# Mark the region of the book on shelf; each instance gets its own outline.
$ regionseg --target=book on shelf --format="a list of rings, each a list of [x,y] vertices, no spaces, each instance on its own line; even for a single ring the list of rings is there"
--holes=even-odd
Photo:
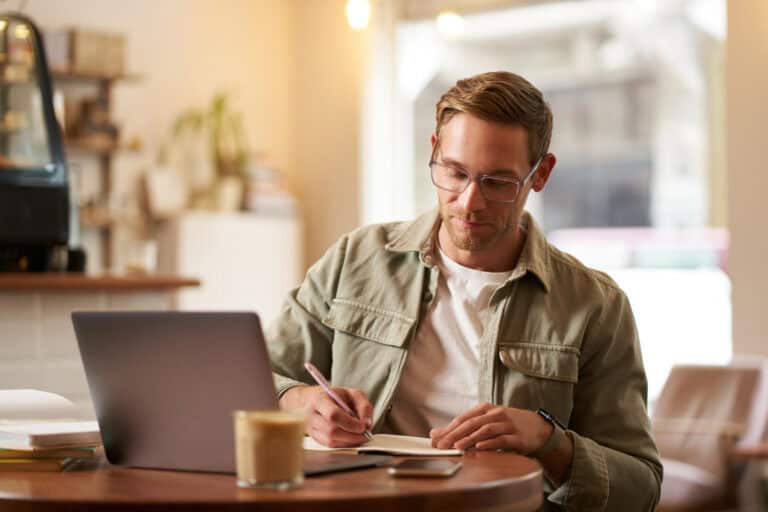
[[[398,435],[382,434],[373,434],[373,440],[361,446],[349,448],[330,448],[322,445],[310,437],[304,437],[304,449],[316,451],[339,451],[344,450],[359,453],[384,453],[392,455],[431,456],[451,456],[462,455],[463,451],[456,449],[440,449],[431,447],[431,438]]]
[[[12,449],[0,449],[0,461],[10,459],[63,459],[67,458],[86,459],[91,459],[97,456],[98,447],[94,446],[81,446],[70,448],[34,448],[22,450]]]
[[[39,451],[45,449],[54,449],[98,446],[102,443],[97,421],[78,421],[75,405],[65,398],[53,393],[29,389],[14,389],[12,390],[0,390],[0,449],[30,451]]]
[[[53,459],[39,459],[19,458],[17,459],[0,459],[0,472],[17,471],[62,471],[75,459],[69,458]]]

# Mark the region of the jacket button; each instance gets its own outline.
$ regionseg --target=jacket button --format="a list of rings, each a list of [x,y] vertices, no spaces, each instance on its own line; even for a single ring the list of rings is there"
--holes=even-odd
[[[433,295],[430,291],[426,291],[423,296],[423,301],[425,302],[429,302],[432,300],[433,296]]]

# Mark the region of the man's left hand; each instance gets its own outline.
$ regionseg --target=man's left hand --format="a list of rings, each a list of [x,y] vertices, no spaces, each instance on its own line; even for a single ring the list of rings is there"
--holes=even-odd
[[[553,426],[534,411],[498,406],[484,402],[455,418],[446,427],[431,429],[430,434],[433,447],[466,449],[473,448],[480,450],[510,450],[523,454],[531,454],[546,443],[553,431]]]

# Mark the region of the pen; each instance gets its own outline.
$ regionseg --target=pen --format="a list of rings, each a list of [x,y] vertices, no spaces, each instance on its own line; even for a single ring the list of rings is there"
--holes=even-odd
[[[356,413],[332,390],[330,385],[320,371],[310,362],[306,362],[304,365],[305,368],[316,382],[324,389],[331,399],[335,402],[347,413],[356,419],[360,419]],[[373,436],[369,430],[366,430],[363,434],[369,441],[373,441]]]

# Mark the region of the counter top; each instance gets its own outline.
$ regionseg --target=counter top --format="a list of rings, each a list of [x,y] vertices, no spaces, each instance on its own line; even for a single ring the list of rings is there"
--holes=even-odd
[[[112,275],[108,274],[100,275],[92,275],[80,273],[0,273],[0,290],[98,290],[121,291],[144,290],[161,290],[174,289],[182,287],[195,287],[200,285],[200,281],[196,279],[172,275]]]

